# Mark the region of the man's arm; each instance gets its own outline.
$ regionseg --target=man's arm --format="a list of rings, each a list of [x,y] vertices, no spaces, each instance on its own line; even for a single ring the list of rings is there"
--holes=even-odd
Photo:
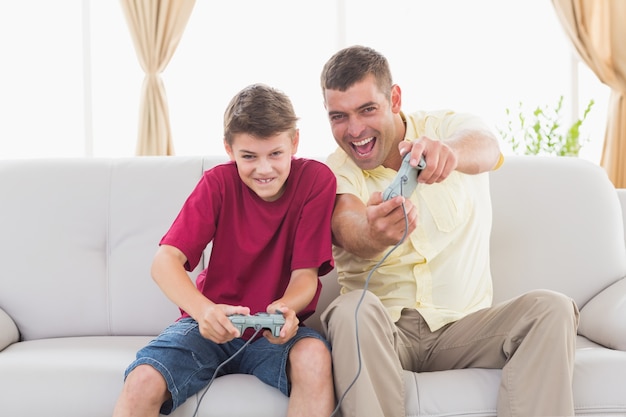
[[[381,193],[374,193],[365,206],[356,196],[349,194],[337,194],[332,222],[333,238],[335,244],[356,255],[366,259],[372,259],[402,239],[406,227],[402,207],[403,197],[397,197],[383,203]],[[403,155],[411,151],[413,156],[411,164],[415,166],[423,153],[427,166],[420,174],[418,181],[423,183],[430,184],[443,181],[455,170],[468,174],[477,174],[493,170],[501,163],[501,154],[497,139],[494,134],[487,130],[477,129],[464,129],[456,132],[451,136],[443,140],[433,140],[427,137],[421,137],[411,142],[400,142],[399,151]],[[408,223],[408,234],[414,230],[417,222],[417,213],[410,201],[404,201]]]
[[[408,225],[407,235],[415,229],[417,222],[417,211],[410,201],[398,196],[383,203],[382,198],[382,192],[375,192],[371,197],[366,206],[362,201],[352,194],[340,194],[336,196],[335,207],[332,219],[333,240],[336,245],[364,259],[371,259],[376,257],[391,246],[397,244],[402,238]],[[404,211],[402,206],[404,202]]]
[[[426,168],[420,173],[419,182],[430,184],[443,181],[454,170],[468,174],[477,174],[496,169],[501,162],[501,153],[497,139],[493,133],[487,130],[475,129],[464,129],[456,132],[451,136],[442,140],[433,140],[424,136],[410,142],[401,142],[399,146],[401,154],[412,152],[412,159],[411,163],[414,167],[423,153],[426,162]]]

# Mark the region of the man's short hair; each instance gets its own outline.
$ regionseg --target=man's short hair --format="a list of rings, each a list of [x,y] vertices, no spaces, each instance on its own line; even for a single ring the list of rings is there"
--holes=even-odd
[[[327,62],[324,66],[321,75],[321,86],[323,94],[326,89],[345,91],[356,83],[360,81],[370,74],[374,75],[378,88],[386,95],[390,95],[393,81],[388,61],[383,55],[370,47],[355,45],[343,49],[334,54]]]

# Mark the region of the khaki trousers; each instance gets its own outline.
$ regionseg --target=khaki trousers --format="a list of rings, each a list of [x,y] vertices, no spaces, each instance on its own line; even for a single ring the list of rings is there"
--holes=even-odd
[[[405,398],[402,369],[418,372],[478,367],[502,369],[502,377],[497,400],[497,416],[505,417],[573,416],[572,377],[579,312],[573,300],[556,292],[538,290],[471,314],[432,333],[417,310],[404,309],[398,322],[393,323],[379,299],[370,292],[355,291],[339,296],[321,315],[324,330],[332,346],[332,352],[336,395],[339,400],[358,373],[358,351],[362,360],[360,375],[343,400],[341,410],[343,417],[405,417]],[[356,331],[355,309],[363,296],[358,312],[358,332],[360,344],[356,343]]]

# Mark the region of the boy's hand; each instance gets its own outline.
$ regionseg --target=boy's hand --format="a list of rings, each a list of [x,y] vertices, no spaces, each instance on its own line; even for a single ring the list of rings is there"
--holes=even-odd
[[[225,343],[234,339],[240,336],[238,329],[232,323],[227,316],[237,314],[250,315],[250,310],[248,307],[227,305],[223,304],[213,304],[205,310],[203,315],[197,320],[199,325],[199,330],[202,336],[216,343]]]
[[[295,311],[289,308],[282,303],[278,302],[269,305],[266,310],[268,314],[275,314],[279,312],[283,315],[285,322],[280,331],[280,336],[278,337],[273,336],[271,331],[267,330],[264,330],[263,334],[272,344],[283,344],[290,340],[296,334],[299,324],[299,320],[296,315]]]

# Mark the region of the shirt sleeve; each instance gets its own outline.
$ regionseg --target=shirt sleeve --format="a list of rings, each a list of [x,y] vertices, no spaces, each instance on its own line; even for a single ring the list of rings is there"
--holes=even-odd
[[[334,267],[334,261],[332,255],[331,221],[335,198],[336,188],[336,178],[327,166],[316,161],[309,161],[309,165],[303,173],[307,178],[302,183],[308,192],[303,207],[298,228],[291,269],[293,270],[305,268],[317,267],[319,277],[328,274]]]
[[[185,202],[170,228],[160,241],[160,245],[170,245],[179,249],[188,258],[184,268],[190,272],[197,266],[201,259],[203,251],[213,238],[216,230],[216,221],[222,202],[221,187],[215,171],[207,171],[200,180]]]

